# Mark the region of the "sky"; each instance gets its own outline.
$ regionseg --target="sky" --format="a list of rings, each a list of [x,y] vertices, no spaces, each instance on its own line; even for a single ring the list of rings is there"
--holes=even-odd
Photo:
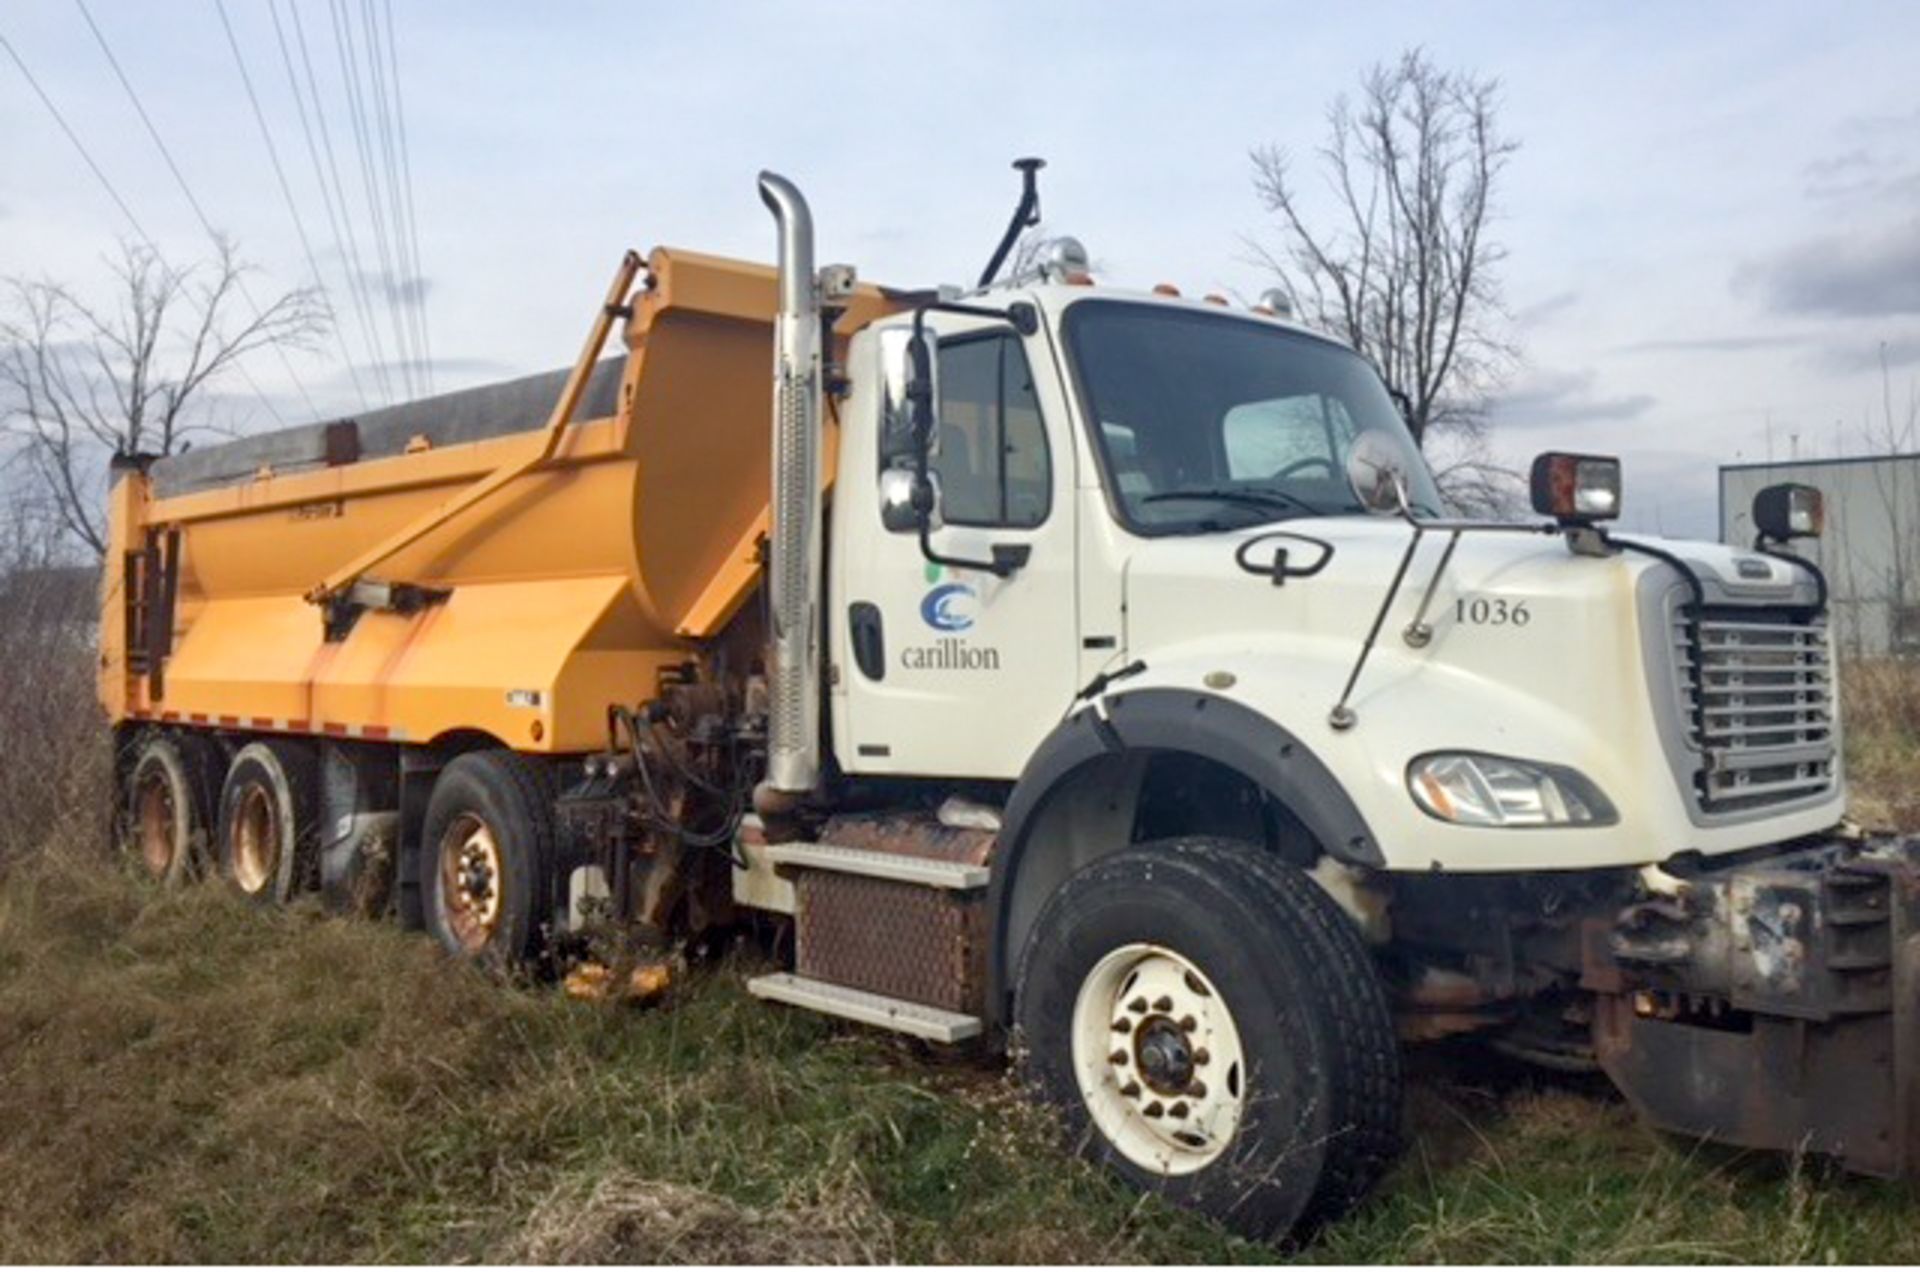
[[[1498,199],[1504,293],[1522,358],[1495,414],[1494,452],[1512,464],[1554,447],[1622,456],[1628,528],[1714,538],[1717,464],[1862,452],[1920,396],[1920,3],[1306,4],[489,3],[478,0],[224,0],[239,62],[211,0],[8,0],[0,31],[169,262],[203,258],[209,239],[88,25],[89,13],[203,211],[259,268],[250,286],[264,300],[313,276],[240,76],[246,67],[363,385],[379,401],[375,362],[397,357],[381,289],[420,296],[439,390],[570,363],[623,249],[665,245],[770,260],[773,228],[753,185],[762,167],[793,177],[813,204],[822,261],[852,261],[865,279],[903,285],[971,281],[995,244],[1018,190],[1010,159],[1040,154],[1046,225],[1082,239],[1111,285],[1256,294],[1268,283],[1249,261],[1248,236],[1277,242],[1252,185],[1249,150],[1273,143],[1304,157],[1324,138],[1327,106],[1370,66],[1419,45],[1440,65],[1500,81],[1503,127],[1521,143]],[[103,253],[133,231],[14,61],[0,49],[0,272],[98,286]],[[380,274],[334,31],[390,4],[420,269]],[[228,384],[234,419],[268,424],[261,395],[286,419],[351,411],[360,403],[336,341],[313,354],[248,363],[261,396]],[[274,24],[278,15],[302,87],[294,5],[316,69],[308,129],[330,133],[382,340],[369,342],[349,297],[347,235],[331,228]]]

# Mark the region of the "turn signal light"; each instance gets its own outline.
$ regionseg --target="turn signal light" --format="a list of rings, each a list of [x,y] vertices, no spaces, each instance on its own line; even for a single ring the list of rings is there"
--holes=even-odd
[[[1553,452],[1536,456],[1531,469],[1531,500],[1535,511],[1564,522],[1587,523],[1612,519],[1619,516],[1621,503],[1621,466],[1618,458]]]

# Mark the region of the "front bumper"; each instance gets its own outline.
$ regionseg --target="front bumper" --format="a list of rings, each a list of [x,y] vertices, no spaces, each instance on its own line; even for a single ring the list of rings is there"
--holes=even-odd
[[[1583,984],[1597,994],[1593,1036],[1598,1059],[1613,1081],[1648,1121],[1679,1134],[1744,1147],[1823,1154],[1860,1173],[1888,1177],[1920,1174],[1920,840],[1837,840],[1688,877],[1668,895],[1631,905],[1611,923],[1592,926],[1585,944]]]

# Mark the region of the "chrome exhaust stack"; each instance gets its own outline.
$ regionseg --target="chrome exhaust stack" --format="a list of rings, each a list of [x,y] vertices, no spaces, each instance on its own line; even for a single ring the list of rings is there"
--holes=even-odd
[[[815,276],[813,222],[805,198],[789,180],[770,172],[761,172],[758,191],[779,226],[779,306],[775,327],[769,581],[772,644],[767,777],[755,803],[780,803],[779,796],[813,791],[819,775],[820,694],[819,603],[822,571],[821,480],[821,304]]]

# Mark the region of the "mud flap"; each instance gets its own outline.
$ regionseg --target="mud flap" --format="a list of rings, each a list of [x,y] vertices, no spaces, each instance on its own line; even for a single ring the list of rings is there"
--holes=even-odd
[[[1679,1135],[1736,1146],[1831,1156],[1852,1171],[1882,1177],[1920,1176],[1920,846],[1904,841],[1871,846],[1836,845],[1692,879],[1682,896],[1630,907],[1609,932],[1603,949],[1589,949],[1587,981],[1599,993],[1594,1024],[1595,1052],[1611,1079],[1648,1121]]]

